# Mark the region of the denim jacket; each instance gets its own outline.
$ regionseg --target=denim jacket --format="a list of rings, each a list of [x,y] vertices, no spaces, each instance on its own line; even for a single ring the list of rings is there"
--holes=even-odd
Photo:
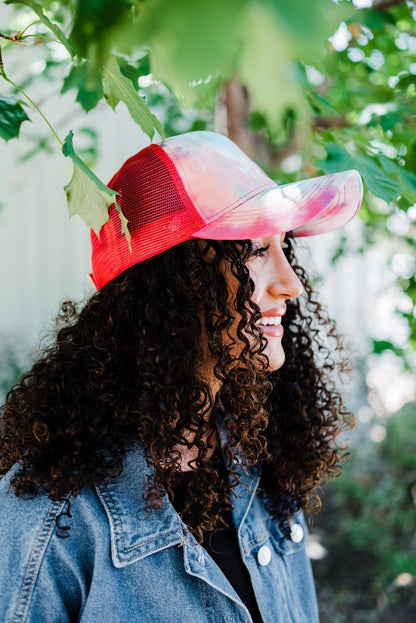
[[[168,500],[150,515],[144,508],[144,493],[149,470],[141,446],[135,446],[125,457],[123,473],[119,478],[94,487],[85,487],[71,503],[69,513],[66,502],[52,502],[45,493],[29,500],[16,497],[8,484],[13,470],[0,481],[0,622],[5,623],[61,623],[77,621],[85,623],[248,623],[252,621],[249,612],[217,565],[189,532]],[[292,539],[284,538],[275,521],[270,518],[260,497],[256,494],[259,478],[254,470],[241,469],[241,482],[235,490],[233,517],[238,533],[241,555],[247,567],[264,623],[316,623],[318,619],[316,599],[310,564],[304,548],[305,525],[301,513],[293,518]]]

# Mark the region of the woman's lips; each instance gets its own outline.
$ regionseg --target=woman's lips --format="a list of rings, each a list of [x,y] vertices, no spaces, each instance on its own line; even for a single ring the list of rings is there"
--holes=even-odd
[[[266,311],[262,313],[261,319],[257,322],[258,326],[262,329],[263,334],[269,335],[275,337],[282,337],[284,332],[282,324],[281,325],[282,317],[286,311],[286,306],[283,307],[275,308]]]
[[[284,330],[282,325],[281,324],[275,325],[262,325],[261,324],[257,325],[261,328],[263,334],[270,336],[277,337],[282,337],[284,333]]]

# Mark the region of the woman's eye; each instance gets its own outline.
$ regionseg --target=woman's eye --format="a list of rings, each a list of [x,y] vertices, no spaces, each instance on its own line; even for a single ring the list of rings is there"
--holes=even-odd
[[[266,245],[268,246],[260,247],[253,249],[251,255],[255,257],[261,256],[265,255],[264,254],[268,249],[270,245]]]

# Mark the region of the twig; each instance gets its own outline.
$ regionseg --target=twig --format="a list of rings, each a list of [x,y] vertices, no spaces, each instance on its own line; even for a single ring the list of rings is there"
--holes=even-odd
[[[36,20],[27,25],[20,33],[20,37],[32,26],[38,23],[41,23],[41,20],[39,19],[37,20]]]
[[[313,127],[325,130],[332,129],[349,127],[351,125],[348,121],[345,114],[340,114],[342,115],[329,117],[317,116],[313,117],[312,123]]]
[[[29,28],[35,24],[40,22],[40,20],[36,20],[36,21],[30,24],[22,31],[14,32],[9,35],[0,32],[0,37],[11,41],[15,44],[21,42],[30,37],[37,39],[42,39],[53,42],[57,43],[61,43],[61,42],[53,38],[43,34],[37,34],[37,33],[25,35],[24,34]]]
[[[43,119],[61,146],[63,145],[63,143],[52,126],[51,124],[41,110],[25,91],[22,89],[9,78],[7,76],[4,68],[4,64],[2,58],[1,49],[0,45],[0,75],[4,80],[10,84],[26,98],[29,102],[37,111]],[[14,36],[20,36],[22,33],[14,33],[10,36],[5,35],[0,33],[1,37],[15,42],[18,40],[11,38]]]
[[[36,39],[37,40],[45,40],[56,43],[61,44],[61,42],[56,39],[46,36],[48,35],[36,34],[31,34],[27,35],[24,35],[26,36],[20,38],[19,40],[25,40],[30,37],[32,37]]]
[[[13,43],[17,43],[19,40],[21,34],[19,30],[18,32],[14,33],[14,32],[9,35],[6,35],[0,32],[0,37],[13,42]]]
[[[5,80],[10,84],[26,98],[29,102],[37,111],[41,116],[50,129],[53,134],[62,147],[63,143],[55,131],[51,124],[40,109],[30,97],[27,93],[11,80],[6,76],[1,58],[1,53],[0,56],[0,74],[3,78]]]

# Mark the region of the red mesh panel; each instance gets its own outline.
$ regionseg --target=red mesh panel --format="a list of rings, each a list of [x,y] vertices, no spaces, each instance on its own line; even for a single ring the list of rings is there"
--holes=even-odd
[[[110,220],[101,228],[99,240],[92,230],[91,234],[93,278],[98,289],[125,269],[143,260],[153,256],[179,243],[191,238],[193,233],[203,226],[204,222],[194,207],[182,184],[176,169],[162,148],[156,145],[151,145],[128,160],[107,185],[118,193],[117,201],[129,222],[128,226],[131,236],[131,253],[124,235],[121,231],[121,222],[114,204],[109,209]]]

